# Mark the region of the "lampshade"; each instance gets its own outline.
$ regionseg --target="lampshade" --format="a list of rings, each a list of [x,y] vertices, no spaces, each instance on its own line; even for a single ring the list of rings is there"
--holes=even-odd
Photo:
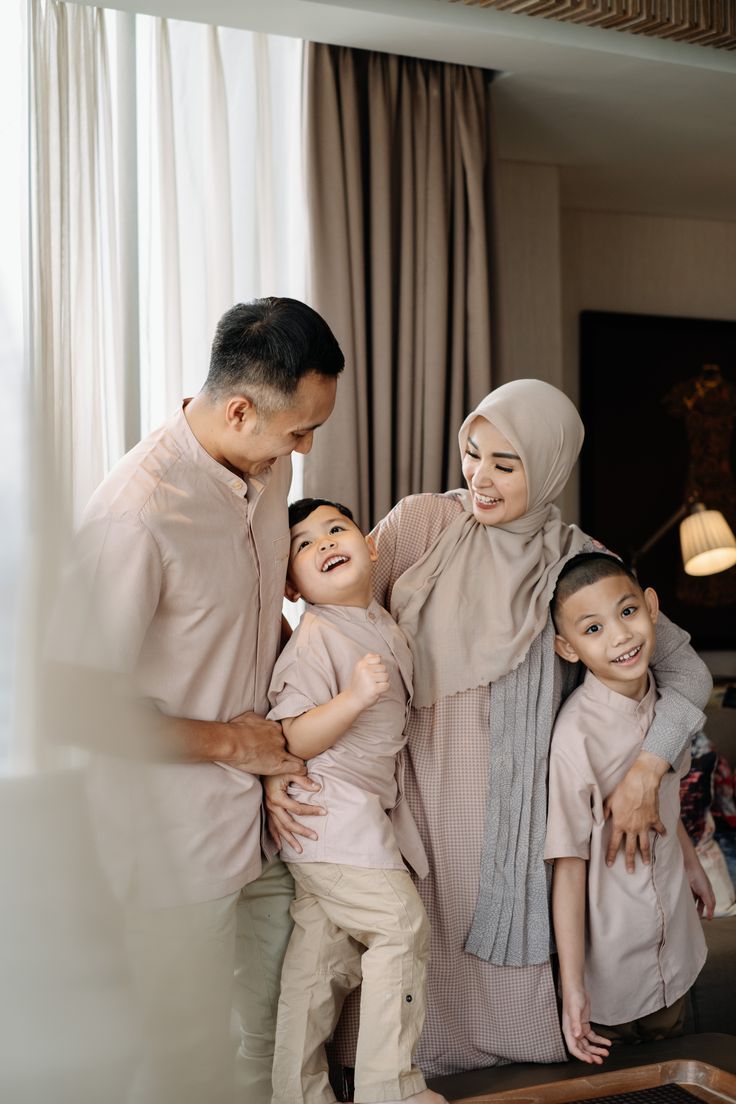
[[[702,503],[696,503],[692,508],[692,512],[681,522],[680,529],[681,549],[685,572],[693,576],[703,576],[717,573],[725,570],[736,564],[736,538],[720,510],[707,510]]]

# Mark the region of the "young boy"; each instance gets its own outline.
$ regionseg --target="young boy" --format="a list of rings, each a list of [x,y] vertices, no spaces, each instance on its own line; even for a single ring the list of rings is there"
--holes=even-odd
[[[713,893],[679,817],[679,780],[689,767],[683,760],[661,780],[659,813],[666,831],[652,838],[650,863],[627,872],[621,853],[610,867],[604,862],[612,824],[606,817],[605,802],[639,752],[652,720],[657,691],[649,669],[659,605],[653,589],[642,591],[635,577],[613,556],[596,552],[574,556],[561,571],[552,604],[558,655],[571,662],[582,661],[588,669],[583,684],[567,699],[555,723],[550,756],[548,821],[545,858],[554,862],[552,905],[562,990],[564,1036],[570,1053],[585,1062],[600,1064],[611,1041],[633,1042],[666,1037],[681,1031],[685,996],[705,962],[706,946],[697,912],[712,916]],[[699,721],[683,698],[683,722],[693,728]]]
[[[273,1072],[274,1104],[331,1104],[335,1099],[328,1080],[324,1044],[335,1027],[346,994],[363,982],[355,1074],[355,1102],[443,1104],[443,1098],[428,1090],[411,1057],[424,1023],[426,964],[430,947],[426,913],[402,859],[402,851],[421,877],[427,872],[427,860],[414,823],[400,799],[396,757],[405,743],[403,732],[411,689],[412,665],[408,645],[394,620],[372,599],[372,565],[377,555],[371,539],[362,535],[345,506],[322,499],[304,499],[290,507],[291,542],[286,594],[291,600],[306,599],[307,611],[275,666],[269,695],[272,706],[270,717],[281,721],[291,753],[306,760],[310,777],[322,786],[317,795],[300,791],[300,800],[319,804],[325,809],[316,840],[304,838],[301,853],[283,840],[281,854],[294,876],[293,929],[282,972]]]

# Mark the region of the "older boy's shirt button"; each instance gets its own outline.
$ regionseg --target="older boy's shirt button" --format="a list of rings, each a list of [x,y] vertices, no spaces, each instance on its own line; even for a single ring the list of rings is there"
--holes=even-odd
[[[375,613],[371,611],[372,612],[368,612],[367,616],[370,621],[375,621],[376,619]]]

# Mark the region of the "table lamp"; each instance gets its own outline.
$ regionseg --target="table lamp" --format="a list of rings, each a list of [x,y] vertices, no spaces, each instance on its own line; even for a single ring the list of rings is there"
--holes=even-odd
[[[694,496],[679,508],[631,557],[631,565],[635,570],[638,560],[654,546],[674,525],[680,522],[680,544],[685,573],[694,576],[706,576],[726,570],[736,563],[736,538],[721,511],[709,509]]]

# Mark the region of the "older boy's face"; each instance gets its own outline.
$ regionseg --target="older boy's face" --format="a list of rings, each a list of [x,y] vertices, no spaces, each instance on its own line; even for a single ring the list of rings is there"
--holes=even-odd
[[[370,537],[364,537],[357,526],[333,507],[322,505],[291,529],[290,555],[286,595],[294,600],[300,596],[310,603],[318,605],[337,605],[367,607],[372,599],[372,564],[377,558],[374,544]]]
[[[579,590],[567,599],[557,617],[559,630],[555,643],[558,654],[573,662],[579,659],[609,688],[632,698],[641,697],[646,690],[648,679],[647,673],[655,641],[655,624],[658,614],[658,600],[652,589],[643,590],[625,575],[616,574],[599,580]]]

